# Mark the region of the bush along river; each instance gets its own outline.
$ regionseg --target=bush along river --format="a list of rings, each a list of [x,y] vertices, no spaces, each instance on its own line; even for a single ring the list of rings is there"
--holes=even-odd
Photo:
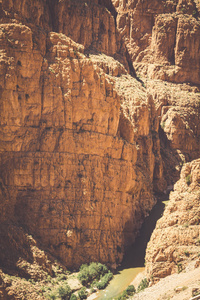
[[[152,210],[150,214],[145,220],[141,228],[139,236],[136,239],[133,245],[129,248],[125,254],[124,259],[121,265],[117,270],[116,274],[110,282],[106,289],[98,293],[95,299],[101,300],[104,299],[114,299],[122,293],[131,283],[134,279],[140,272],[144,271],[145,255],[147,244],[155,227],[157,220],[161,217],[164,210],[165,205],[167,202],[168,198],[165,194],[164,196],[157,197],[158,201]]]

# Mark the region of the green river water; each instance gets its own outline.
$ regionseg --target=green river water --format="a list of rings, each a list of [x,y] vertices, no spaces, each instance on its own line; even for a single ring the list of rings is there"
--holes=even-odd
[[[100,292],[95,299],[101,300],[102,299],[113,299],[116,297],[130,285],[133,280],[140,272],[144,271],[144,262],[146,247],[157,221],[162,215],[165,205],[167,201],[161,201],[163,200],[167,200],[162,198],[158,198],[158,203],[155,205],[150,214],[145,220],[140,231],[140,235],[136,239],[134,244],[129,248],[124,257],[124,259],[121,265],[117,270],[116,274],[109,284],[106,289]]]

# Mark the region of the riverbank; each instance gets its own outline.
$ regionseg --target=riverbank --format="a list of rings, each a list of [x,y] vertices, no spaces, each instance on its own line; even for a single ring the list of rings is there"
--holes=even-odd
[[[99,292],[94,295],[90,296],[89,300],[97,299],[99,300],[112,299],[120,295],[132,282],[136,277],[140,273],[144,271],[145,255],[146,247],[148,242],[155,227],[157,220],[162,216],[165,206],[167,203],[168,198],[165,194],[163,197],[158,196],[158,201],[152,210],[150,214],[145,220],[141,228],[139,235],[136,239],[134,244],[128,249],[124,257],[124,259],[121,265],[117,270],[117,273],[111,281],[105,290]]]

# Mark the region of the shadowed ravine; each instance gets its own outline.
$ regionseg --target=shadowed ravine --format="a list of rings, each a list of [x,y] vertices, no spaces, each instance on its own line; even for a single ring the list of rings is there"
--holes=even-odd
[[[117,272],[113,279],[105,290],[101,291],[95,299],[112,299],[120,294],[124,290],[127,288],[127,287],[140,272],[144,271],[144,261],[147,244],[155,227],[157,220],[161,217],[164,210],[165,205],[165,201],[168,200],[168,196],[157,196],[158,200],[157,204],[155,205],[150,214],[145,220],[140,231],[139,235],[136,239],[135,243],[129,248],[124,257],[124,259],[121,265],[117,270]]]

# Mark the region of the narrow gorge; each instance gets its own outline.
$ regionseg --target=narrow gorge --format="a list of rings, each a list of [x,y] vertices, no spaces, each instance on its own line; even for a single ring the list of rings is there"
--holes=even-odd
[[[170,196],[170,201],[149,242],[146,254],[146,273],[148,278],[154,278],[154,283],[178,270],[187,266],[188,261],[198,259],[200,208],[200,172],[199,168],[200,148],[200,6],[199,0],[84,0],[0,0],[0,195],[0,299],[47,299],[40,287],[36,288],[33,283],[56,277],[56,268],[76,272],[83,263],[101,262],[113,270],[120,265],[127,250],[134,242],[144,221],[155,205],[159,196],[174,189]],[[189,250],[190,257],[183,254]]]

